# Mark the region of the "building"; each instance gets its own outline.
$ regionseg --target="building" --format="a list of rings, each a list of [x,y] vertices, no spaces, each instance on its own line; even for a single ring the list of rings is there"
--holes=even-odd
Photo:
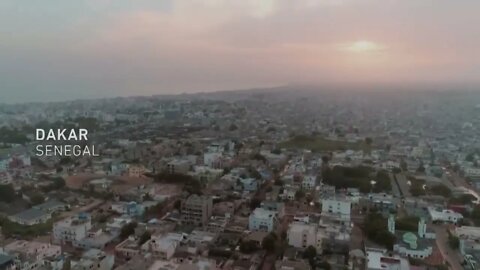
[[[366,251],[367,263],[366,270],[411,270],[410,265],[408,260],[397,255],[392,255],[388,254],[386,250],[380,249],[376,249],[368,248]]]
[[[0,270],[4,270],[15,269],[14,259],[12,256],[5,254],[0,253]]]
[[[287,234],[288,244],[294,247],[299,248],[306,248],[311,245],[319,250],[321,249],[321,241],[317,244],[317,238],[318,226],[315,224],[308,224],[300,222],[294,222],[290,224]]]
[[[90,249],[83,254],[79,261],[71,261],[71,270],[109,270],[113,269],[114,261],[114,256],[107,254],[101,250],[95,249]]]
[[[10,216],[9,215],[9,220],[16,223],[23,225],[31,226],[34,225],[44,223],[51,219],[51,214],[42,210],[33,208],[26,210],[14,215]]]
[[[418,225],[418,230],[416,234],[412,232],[399,231],[395,231],[395,219],[394,215],[390,215],[388,219],[388,229],[391,233],[395,234],[397,240],[392,249],[403,256],[418,259],[424,259],[428,257],[432,254],[436,236],[434,232],[430,231],[427,231],[427,227],[424,219],[420,218]]]
[[[142,245],[141,250],[146,253],[150,253],[156,258],[166,260],[170,260],[174,254],[177,247],[179,243],[182,238],[175,237],[175,234],[166,234],[168,235],[152,236],[152,238]]]
[[[350,221],[351,217],[351,201],[346,197],[331,197],[322,200],[322,215],[334,217],[340,220],[345,221]]]
[[[166,168],[168,173],[173,174],[185,174],[189,171],[191,166],[191,162],[188,160],[174,160],[168,163]]]
[[[181,223],[186,224],[190,224],[198,226],[206,226],[209,220],[212,215],[213,201],[211,197],[208,196],[190,195],[184,203],[182,209]]]
[[[317,177],[314,175],[305,175],[302,182],[302,188],[308,190],[314,189],[316,185],[317,181]]]
[[[254,231],[265,231],[270,232],[274,230],[277,224],[278,220],[277,213],[274,211],[266,210],[262,208],[257,208],[250,214],[249,219],[249,230]]]
[[[440,211],[433,207],[428,207],[428,211],[431,219],[434,222],[439,222],[452,223],[456,224],[459,220],[463,219],[463,215],[454,211],[448,209],[444,209]]]
[[[54,223],[53,228],[53,232],[54,242],[59,243],[72,243],[80,240],[88,236],[88,232],[92,227],[91,220],[91,216],[85,213],[81,213],[75,216],[70,217],[61,221]]]
[[[61,247],[56,245],[52,245],[48,243],[36,242],[35,241],[31,242],[23,240],[17,240],[7,245],[3,248],[4,252],[5,252],[14,258],[14,262],[16,269],[35,269],[46,264],[46,261],[49,261],[51,259],[60,257],[62,253],[61,251]]]
[[[46,212],[51,214],[67,210],[69,207],[69,205],[56,200],[52,200],[48,201],[38,205],[31,207],[34,209],[38,209]]]
[[[145,207],[141,204],[138,203],[134,201],[130,201],[132,202],[117,202],[112,204],[111,207],[112,211],[122,215],[126,215],[131,217],[142,216],[145,211]]]
[[[285,214],[285,205],[283,202],[271,201],[263,201],[260,206],[262,208],[266,210],[273,211],[275,211],[276,212],[278,217],[282,219]]]

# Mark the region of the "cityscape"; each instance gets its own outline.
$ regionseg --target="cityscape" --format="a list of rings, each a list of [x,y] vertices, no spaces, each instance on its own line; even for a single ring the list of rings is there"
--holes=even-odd
[[[281,87],[277,88],[171,96],[136,97],[32,104],[4,105],[0,108],[1,152],[0,159],[3,266],[13,265],[19,269],[107,269],[273,269],[415,269],[449,269],[475,269],[480,255],[477,243],[480,237],[480,198],[477,191],[480,186],[480,94],[475,92],[401,93],[397,94],[368,91],[353,94],[306,87]],[[88,141],[99,149],[99,155],[35,155],[35,148],[46,140],[36,140],[35,130],[62,126],[88,130]],[[48,141],[57,144],[76,142],[74,135],[68,140]]]
[[[418,0],[116,0],[34,1],[0,0],[0,270],[480,270],[480,27],[480,1]]]

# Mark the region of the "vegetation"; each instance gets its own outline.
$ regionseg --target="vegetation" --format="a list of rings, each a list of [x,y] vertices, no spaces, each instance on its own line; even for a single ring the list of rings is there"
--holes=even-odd
[[[168,183],[179,184],[183,184],[184,186],[184,191],[185,191],[191,194],[201,194],[202,186],[202,184],[196,179],[189,175],[177,173],[170,173],[165,172],[154,175],[153,176],[154,180],[157,182]]]
[[[414,197],[425,195],[426,193],[425,188],[424,190],[425,181],[420,179],[414,178],[413,177],[409,179],[411,184],[410,187],[410,192]]]
[[[325,184],[332,185],[338,188],[358,188],[362,192],[367,193],[371,191],[376,192],[387,192],[391,191],[391,183],[388,172],[382,170],[375,174],[373,169],[371,167],[363,166],[351,167],[335,166],[333,169],[327,168],[322,172],[322,177]],[[375,180],[376,184],[372,186],[371,180]]]
[[[472,202],[476,199],[473,195],[469,194],[465,194],[457,197],[454,197],[450,198],[449,203],[452,204],[464,204],[462,205],[468,204],[472,204]]]
[[[269,253],[272,253],[275,249],[277,238],[278,238],[276,234],[272,232],[263,239],[262,244],[262,248]]]
[[[254,252],[258,250],[259,248],[258,243],[252,240],[247,240],[249,241],[241,241],[239,248],[242,253],[249,254]]]
[[[314,246],[308,246],[303,253],[303,258],[308,260],[311,267],[314,269],[315,265],[315,257],[317,256],[317,252]]]
[[[120,237],[121,239],[125,239],[129,237],[130,235],[134,234],[137,224],[136,222],[132,222],[125,225],[121,228]]]
[[[25,133],[20,130],[16,129],[12,129],[5,127],[1,127],[0,130],[0,142],[4,143],[15,144],[24,144],[30,141],[24,134]]]
[[[300,135],[294,137],[287,141],[281,143],[280,146],[282,148],[298,148],[309,149],[315,152],[329,151],[344,150],[363,150],[367,147],[366,142],[361,142],[353,143],[345,141],[339,141],[327,139],[317,136],[312,136]]]
[[[151,238],[151,233],[147,231],[145,231],[140,237],[138,243],[140,246],[144,244],[146,242]]]
[[[451,197],[452,193],[450,189],[446,186],[442,184],[438,184],[438,185],[431,186],[429,190],[432,194],[442,196],[446,198],[447,198]]]
[[[10,203],[14,201],[16,196],[15,197],[15,192],[13,186],[10,184],[6,184],[8,185],[0,185],[0,201],[8,203]]]
[[[391,250],[392,250],[395,242],[395,236],[388,231],[387,226],[387,221],[380,213],[372,212],[366,217],[363,229],[368,239]]]
[[[66,183],[64,179],[60,177],[56,177],[51,180],[52,183],[50,185],[42,187],[42,191],[47,192],[55,190],[63,189],[61,188],[65,187]]]
[[[45,197],[42,194],[38,193],[34,193],[30,198],[30,200],[32,204],[33,205],[37,205],[43,203],[45,201]]]
[[[396,229],[404,231],[408,231],[415,232],[417,231],[418,227],[419,218],[415,216],[405,216],[407,217],[403,217],[396,220],[396,224],[395,225]]]
[[[0,218],[0,225],[2,229],[2,234],[6,237],[13,237],[32,238],[38,236],[45,235],[51,232],[53,223],[50,221],[43,223],[30,226],[22,225],[11,221],[6,218]]]

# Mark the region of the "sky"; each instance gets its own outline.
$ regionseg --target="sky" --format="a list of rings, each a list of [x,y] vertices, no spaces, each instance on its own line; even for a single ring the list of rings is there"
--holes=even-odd
[[[371,84],[434,83],[476,84],[480,82],[480,1],[476,0],[275,0],[60,0],[0,0],[0,102],[53,101],[82,98],[166,94],[276,86],[288,84],[363,83]]]

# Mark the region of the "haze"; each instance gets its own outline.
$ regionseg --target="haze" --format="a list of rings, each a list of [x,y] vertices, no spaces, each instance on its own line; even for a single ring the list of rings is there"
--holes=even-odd
[[[478,84],[480,79],[480,15],[480,0],[453,1],[449,0],[307,0],[300,1],[282,0],[185,0],[137,0],[133,1],[119,0],[32,1],[2,0],[0,4],[0,103],[58,100],[133,95],[165,94],[272,86],[293,83],[320,84],[324,83],[373,84],[420,84],[431,83]]]

